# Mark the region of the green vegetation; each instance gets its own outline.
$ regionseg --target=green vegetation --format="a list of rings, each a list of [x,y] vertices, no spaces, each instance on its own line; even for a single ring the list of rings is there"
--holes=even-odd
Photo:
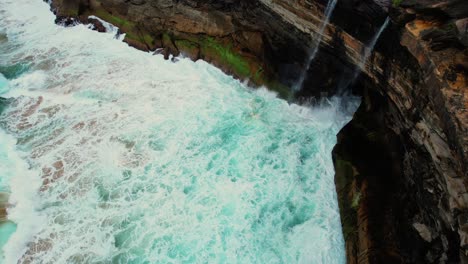
[[[191,41],[183,39],[177,39],[179,40],[175,40],[174,42],[177,47],[183,50],[189,49],[193,49],[198,48],[198,45],[195,43]],[[163,37],[164,39],[164,34]]]
[[[445,24],[441,29],[441,31],[446,32],[454,32],[452,33],[457,34],[458,30],[456,24],[453,22],[452,22]]]
[[[74,8],[68,8],[70,9],[65,9],[60,11],[61,15],[69,17],[78,17],[79,15],[78,9]]]
[[[234,49],[230,43],[225,44],[211,37],[206,37],[200,40],[199,40],[203,56],[203,57],[209,61],[213,61],[222,67],[224,66],[228,71],[232,71],[236,76],[242,79],[249,79],[256,85],[264,85],[270,89],[277,92],[280,97],[284,98],[288,98],[290,94],[290,88],[274,80],[270,79],[259,62],[252,58],[246,56],[242,56],[239,52]]]
[[[256,85],[264,85],[270,89],[277,92],[280,97],[285,98],[289,98],[290,92],[290,88],[271,78],[269,74],[264,71],[260,62],[255,57],[245,56],[239,51],[235,49],[230,41],[224,42],[213,37],[201,35],[195,36],[186,36],[182,39],[173,36],[166,32],[161,34],[161,40],[164,45],[172,45],[172,43],[181,51],[193,59],[201,58],[213,63],[230,73],[241,79],[248,79]],[[126,34],[126,40],[135,44],[139,43],[144,44],[148,47],[154,47],[155,41],[155,37],[148,33],[140,31],[138,25],[119,16],[110,13],[106,10],[102,8],[98,8],[88,15],[93,14],[102,19],[120,28],[120,30]]]
[[[145,44],[148,46],[152,46],[154,39],[150,34],[146,33],[139,32],[137,25],[133,22],[129,21],[118,16],[113,15],[103,9],[99,9],[95,11],[95,15],[103,20],[112,24],[120,28],[120,30],[126,34],[126,39],[128,39]]]
[[[95,11],[96,15],[96,16],[120,28],[125,32],[126,32],[125,28],[126,29],[132,28],[135,24],[134,23],[129,21],[113,15],[109,13],[103,9],[99,9]]]
[[[289,98],[290,92],[290,88],[268,77],[261,65],[255,58],[243,55],[233,47],[233,44],[229,42],[226,43],[209,36],[197,36],[192,38],[180,39],[175,38],[166,32],[161,35],[162,43],[174,43],[177,48],[181,51],[186,52],[188,56],[195,59],[199,56],[205,60],[210,61],[241,79],[249,79],[256,85],[264,85],[270,89],[276,91],[281,98]],[[104,9],[100,8],[94,11],[94,15],[120,28],[126,35],[126,39],[138,43],[145,44],[149,47],[154,46],[155,40],[153,36],[145,32],[140,31],[137,24],[115,15],[111,14]]]
[[[403,0],[392,0],[392,3],[393,7],[397,7],[401,5],[399,4],[401,4]]]
[[[186,53],[184,54],[194,59],[198,59],[199,57],[199,47],[197,43],[188,40],[182,39],[178,40],[175,40],[174,42],[175,46],[179,49],[179,51]]]
[[[352,241],[357,239],[357,211],[361,198],[361,193],[353,187],[355,183],[356,177],[353,165],[352,163],[346,160],[339,158],[335,159],[336,177],[336,184],[339,203],[341,218],[342,225],[344,237],[346,241]]]
[[[351,207],[356,210],[358,209],[361,197],[361,193],[360,192],[356,192],[356,194],[355,192],[351,203]]]
[[[130,31],[126,32],[126,38],[129,39],[139,42],[143,42],[143,44],[147,44],[146,45],[151,47],[153,44],[154,39],[153,38],[152,36],[148,34],[144,34],[140,35],[134,32]]]
[[[161,38],[163,43],[168,43],[172,42],[172,40],[171,36],[167,33],[163,33]]]
[[[207,37],[203,39],[202,47],[207,56],[211,56],[210,55],[218,59],[220,64],[229,66],[238,76],[243,77],[250,77],[250,69],[249,64],[243,57],[238,54],[232,49],[232,45],[230,44],[224,46],[213,38],[211,37]]]

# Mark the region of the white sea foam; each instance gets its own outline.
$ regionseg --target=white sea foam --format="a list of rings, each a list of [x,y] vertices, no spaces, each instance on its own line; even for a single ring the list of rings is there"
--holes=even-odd
[[[8,152],[17,153],[21,171],[10,179],[12,208],[8,215],[19,227],[3,249],[6,263],[26,262],[33,263],[344,263],[344,248],[334,186],[331,152],[339,129],[350,119],[350,112],[339,107],[342,100],[337,97],[316,108],[288,104],[265,89],[252,90],[205,62],[181,59],[176,64],[157,56],[135,50],[105,34],[95,32],[82,25],[66,28],[54,25],[54,18],[42,0],[0,0],[0,27],[8,34],[8,42],[0,44],[0,65],[25,64],[29,70],[9,82],[10,90],[2,96],[11,98],[11,103],[0,116],[0,127],[19,140],[16,145],[10,143]]]
[[[119,40],[123,41],[125,37],[125,34],[120,34],[119,32],[119,28],[110,23],[105,21],[98,17],[94,16],[89,16],[89,18],[98,20],[103,26],[106,30],[106,33],[108,33],[112,35],[115,38]]]
[[[16,148],[16,141],[12,136],[0,131],[0,191],[11,194],[9,198],[9,203],[11,207],[8,210],[8,219],[21,224],[16,228],[16,232],[9,238],[9,243],[2,249],[4,250],[0,255],[5,258],[5,263],[16,263],[16,260],[20,258],[24,252],[27,242],[32,240],[34,235],[44,223],[43,218],[37,212],[37,197],[36,192],[41,183],[40,180],[34,172],[29,170],[27,163],[22,159],[20,153]],[[1,229],[6,225],[5,229],[12,228],[8,225],[2,223]]]

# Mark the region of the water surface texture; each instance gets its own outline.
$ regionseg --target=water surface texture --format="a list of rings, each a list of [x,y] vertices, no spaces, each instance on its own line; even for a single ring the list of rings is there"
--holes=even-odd
[[[344,263],[344,248],[333,178],[334,174],[331,153],[338,131],[351,117],[350,111],[339,107],[341,99],[333,99],[319,107],[305,107],[287,103],[265,89],[252,90],[203,61],[193,62],[186,58],[174,63],[157,56],[130,48],[111,34],[96,33],[83,25],[66,28],[54,24],[54,17],[43,0],[0,0],[0,96],[10,99],[1,101],[0,128],[0,193],[9,197],[8,221],[0,224],[1,263],[302,263]]]

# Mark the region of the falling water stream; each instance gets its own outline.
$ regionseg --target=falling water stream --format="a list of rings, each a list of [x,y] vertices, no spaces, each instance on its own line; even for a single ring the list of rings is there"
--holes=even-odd
[[[9,99],[0,101],[0,206],[8,200],[8,220],[0,219],[1,263],[300,263],[345,263],[344,246],[334,184],[334,174],[331,151],[336,142],[336,134],[351,117],[359,102],[356,98],[333,98],[319,106],[310,107],[290,104],[263,88],[253,90],[205,62],[182,59],[175,63],[129,47],[110,33],[98,33],[83,25],[66,28],[54,24],[54,17],[43,0],[0,0],[0,96]]]
[[[362,71],[367,61],[372,54],[373,50],[374,50],[375,46],[380,38],[381,34],[382,34],[389,24],[390,20],[390,16],[389,18],[388,16],[382,25],[373,37],[370,42],[365,49],[363,56],[361,58],[357,68],[356,67],[356,71],[355,75]]]
[[[308,57],[308,59],[306,63],[306,66],[301,73],[297,82],[293,87],[293,92],[297,92],[301,90],[311,65],[317,54],[321,43],[326,26],[329,24],[330,18],[337,3],[337,0],[329,0],[329,1],[325,9],[324,16],[318,32],[317,34],[317,38],[314,46]]]
[[[352,77],[350,78],[345,79],[342,84],[341,83],[339,88],[338,86],[339,93],[346,93],[348,89],[349,85],[353,84],[357,79],[363,70],[365,70],[365,66],[368,60],[372,54],[376,45],[382,34],[388,26],[390,22],[390,17],[387,17],[383,24],[382,25],[373,37],[367,46],[365,47],[364,52],[360,58],[358,64],[354,70]]]

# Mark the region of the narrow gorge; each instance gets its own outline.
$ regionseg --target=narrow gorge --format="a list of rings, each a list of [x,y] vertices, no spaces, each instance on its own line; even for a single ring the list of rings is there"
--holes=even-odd
[[[344,263],[468,263],[468,3],[464,0],[54,0],[47,3],[55,15],[38,19],[33,10],[26,12],[24,21],[19,16],[32,0],[0,0],[0,60],[0,74],[0,127],[7,132],[0,140],[0,145],[9,146],[0,152],[7,178],[14,178],[18,173],[43,193],[54,193],[54,198],[42,195],[39,213],[33,217],[51,228],[46,232],[35,224],[28,226],[30,233],[40,234],[26,247],[18,241],[32,241],[27,235],[20,237],[21,223],[12,237],[23,249],[6,244],[8,258],[22,263],[131,263]],[[0,176],[0,218],[21,218],[22,213],[30,209],[18,206],[10,211]],[[73,239],[61,238],[67,224],[75,226],[77,233],[101,234],[91,238],[78,235]],[[106,234],[91,228],[92,217],[103,212],[109,215],[98,222]],[[38,184],[25,170],[36,165],[42,178]],[[66,36],[65,40],[56,40],[49,46],[41,37]],[[122,156],[111,157],[123,161],[116,166],[105,153],[114,151]],[[67,245],[78,244],[84,252],[69,254]],[[30,154],[8,156],[17,145]],[[149,179],[153,172],[163,176],[154,186]],[[74,195],[94,209],[82,210]],[[204,62],[212,64],[235,79],[223,75]],[[95,204],[94,196],[105,197],[105,203]],[[126,217],[116,208],[131,208]],[[39,1],[36,8],[43,12],[46,4]],[[39,61],[26,66],[23,62],[31,58]],[[103,131],[109,134],[109,143],[101,138]],[[89,249],[91,244],[100,244],[103,248]],[[92,175],[102,175],[97,185]],[[15,186],[24,194],[32,191]],[[132,188],[125,190],[122,183],[131,184]],[[107,162],[93,167],[98,159]],[[138,238],[129,235],[135,233],[145,234]],[[109,176],[120,174],[119,181]],[[58,27],[48,24],[52,18]],[[119,250],[105,246],[109,242]],[[147,219],[157,219],[158,226]],[[46,86],[47,96],[41,93]]]

